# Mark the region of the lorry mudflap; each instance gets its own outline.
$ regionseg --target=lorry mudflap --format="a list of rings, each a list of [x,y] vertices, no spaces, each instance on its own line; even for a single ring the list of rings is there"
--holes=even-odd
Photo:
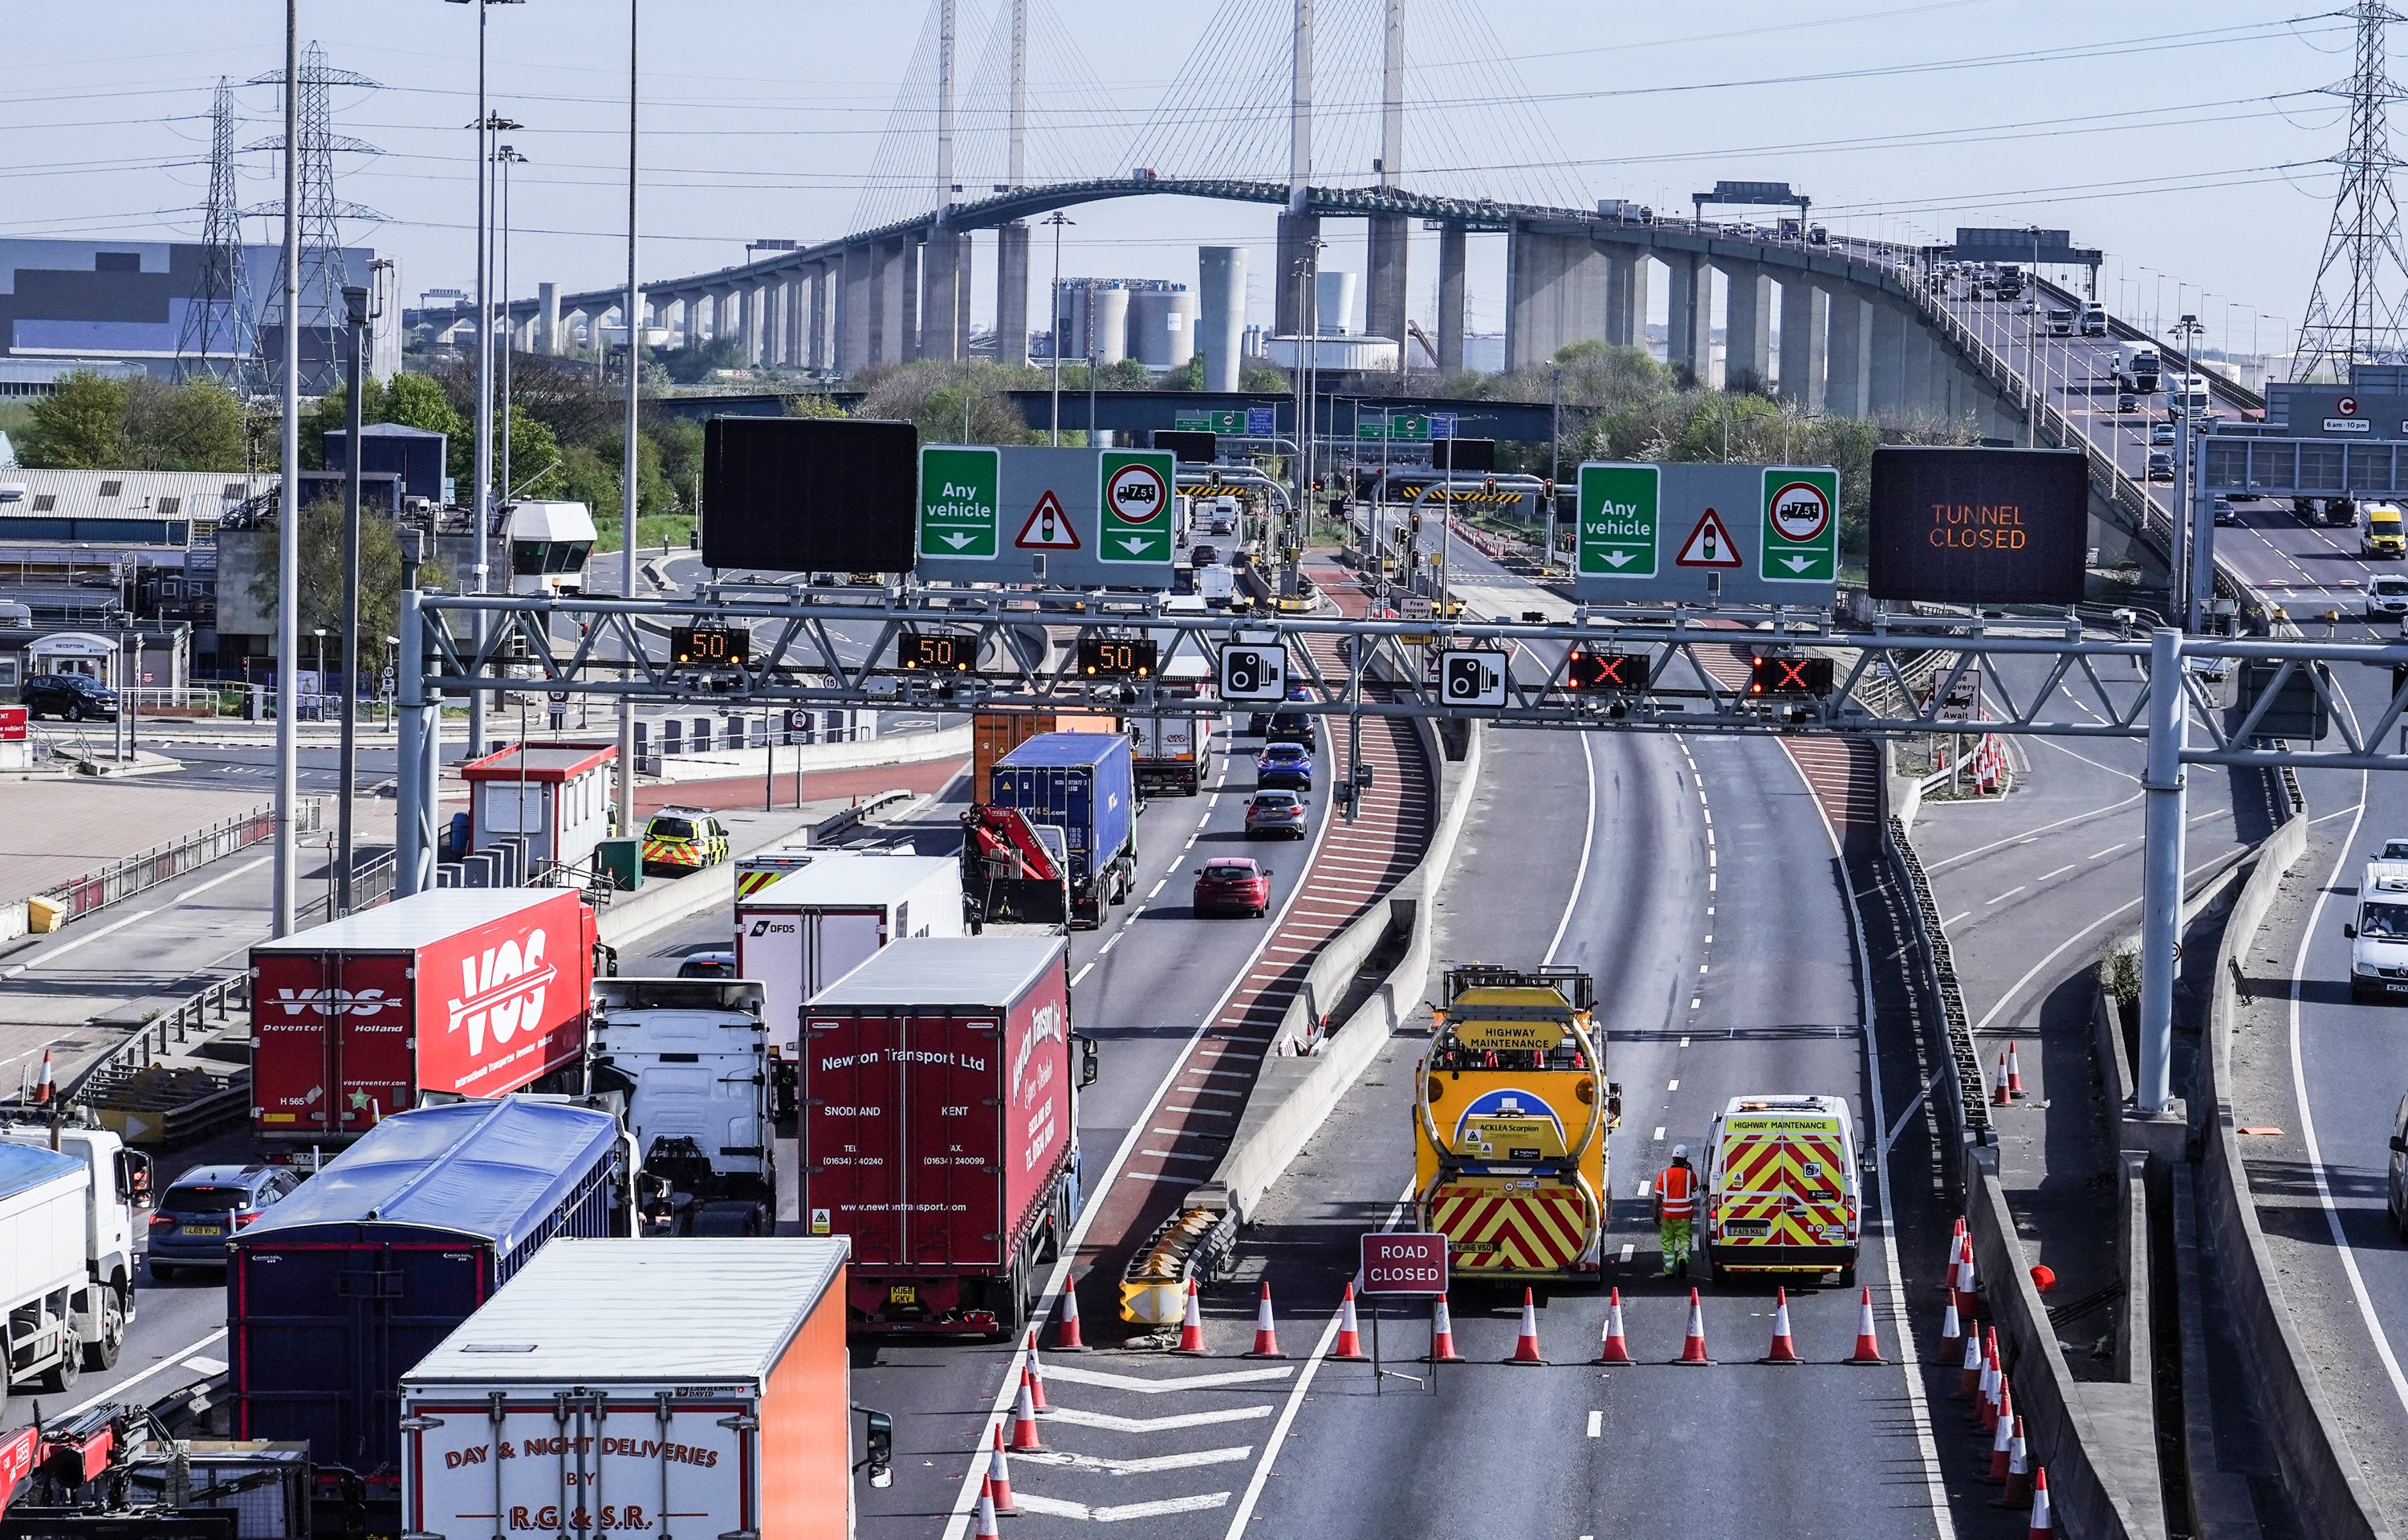
[[[1425,1203],[1425,1226],[1449,1235],[1454,1266],[1467,1274],[1570,1274],[1595,1269],[1598,1227],[1596,1203],[1582,1187],[1553,1183],[1534,1185],[1507,1178],[1443,1183],[1435,1187]]]

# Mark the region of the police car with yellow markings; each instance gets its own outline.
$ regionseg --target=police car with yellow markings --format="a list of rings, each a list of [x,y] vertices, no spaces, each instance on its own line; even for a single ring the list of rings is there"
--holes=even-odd
[[[1703,1244],[1716,1283],[1734,1272],[1820,1274],[1836,1271],[1842,1287],[1854,1286],[1858,1254],[1860,1199],[1851,1111],[1845,1098],[1824,1095],[1756,1095],[1732,1098],[1712,1124]]]
[[[728,859],[730,841],[724,828],[714,816],[703,810],[671,807],[656,812],[648,821],[643,837],[642,862],[646,874],[680,876]]]

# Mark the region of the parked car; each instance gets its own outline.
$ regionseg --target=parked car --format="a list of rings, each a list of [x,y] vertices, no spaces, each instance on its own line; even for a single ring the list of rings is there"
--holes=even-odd
[[[2151,482],[2172,482],[2174,478],[2173,457],[2171,451],[2163,450],[2151,450],[2148,455],[2146,470],[2146,479]]]
[[[294,1168],[263,1164],[198,1166],[183,1174],[160,1199],[150,1220],[148,1252],[153,1281],[171,1279],[184,1267],[225,1267],[227,1237],[246,1227],[301,1186],[307,1174]]]
[[[94,679],[81,674],[28,675],[20,684],[19,698],[32,717],[58,716],[73,723],[92,717],[115,719],[119,708],[118,696]]]
[[[1301,840],[1310,834],[1309,806],[1296,792],[1287,790],[1264,790],[1248,799],[1244,824],[1245,834],[1249,840],[1283,836]]]
[[[1216,857],[1197,870],[1197,878],[1193,892],[1193,907],[1198,915],[1219,913],[1257,918],[1267,914],[1270,899],[1272,871],[1248,857]]]
[[[1255,760],[1255,778],[1258,790],[1275,788],[1302,791],[1311,789],[1314,768],[1312,756],[1307,746],[1292,741],[1275,741],[1268,744]]]

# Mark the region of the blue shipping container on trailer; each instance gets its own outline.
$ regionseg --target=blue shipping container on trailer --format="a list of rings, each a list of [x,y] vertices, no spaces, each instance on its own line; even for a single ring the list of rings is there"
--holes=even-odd
[[[1068,843],[1074,897],[1082,908],[1122,899],[1135,875],[1137,799],[1132,743],[1124,734],[1067,732],[1043,734],[1028,739],[996,761],[991,775],[991,802],[1021,811],[1033,824],[1062,827]]]
[[[613,1116],[590,1108],[506,1096],[393,1115],[232,1241],[226,1288],[235,1438],[309,1441],[316,1465],[343,1467],[370,1481],[371,1495],[390,1499],[398,1491],[399,1379],[555,1236],[602,1237],[627,1231],[619,1202],[624,1138]]]

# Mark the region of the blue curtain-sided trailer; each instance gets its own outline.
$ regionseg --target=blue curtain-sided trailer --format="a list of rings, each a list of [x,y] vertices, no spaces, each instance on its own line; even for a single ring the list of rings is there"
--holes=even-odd
[[[609,1113],[553,1101],[505,1096],[393,1115],[230,1243],[227,1288],[233,1432],[237,1439],[308,1440],[317,1468],[347,1470],[366,1482],[370,1499],[398,1500],[399,1379],[553,1238],[626,1234],[624,1136]]]
[[[964,815],[970,833],[964,849],[966,905],[976,921],[1059,921],[1066,885],[1074,926],[1097,926],[1108,904],[1125,901],[1135,879],[1137,800],[1132,745],[1119,733],[1056,732],[1031,737],[996,762],[990,776],[989,800]],[[1056,830],[1067,863],[1067,882],[1043,859],[1014,850],[1031,835],[1050,858]]]

